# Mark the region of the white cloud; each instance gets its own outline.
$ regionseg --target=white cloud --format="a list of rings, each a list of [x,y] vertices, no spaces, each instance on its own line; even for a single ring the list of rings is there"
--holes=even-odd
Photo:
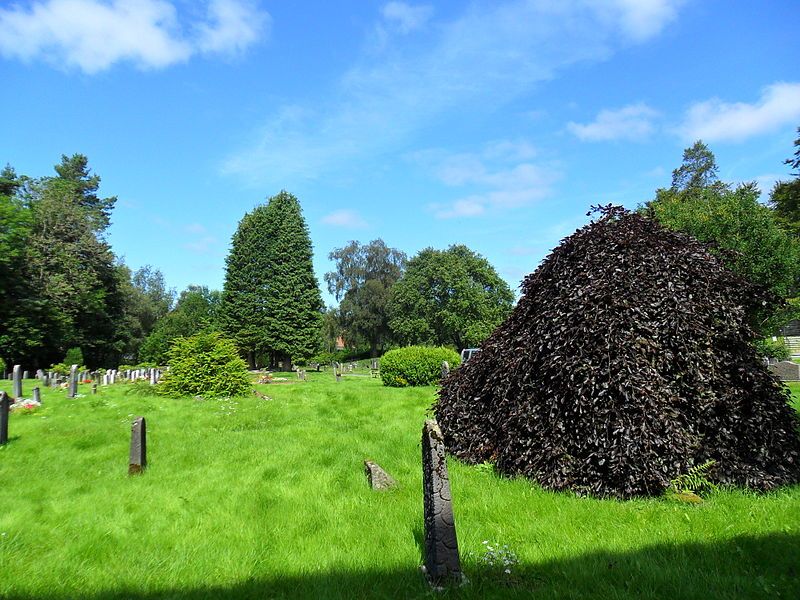
[[[613,110],[602,110],[593,122],[586,124],[580,124],[573,122],[567,123],[567,129],[581,140],[588,141],[603,141],[624,139],[629,140],[640,140],[649,136],[654,130],[653,120],[658,117],[658,112],[644,104],[640,103]]]
[[[429,20],[433,12],[433,7],[426,5],[413,6],[404,2],[392,1],[383,6],[381,13],[384,19],[401,33],[405,34],[420,28]]]
[[[397,45],[386,52],[366,52],[359,62],[343,74],[337,88],[330,91],[328,102],[307,107],[282,107],[267,117],[250,144],[227,159],[222,169],[227,173],[239,176],[258,186],[300,178],[314,178],[357,159],[367,159],[402,148],[413,134],[442,115],[457,110],[463,113],[489,111],[503,106],[575,63],[603,61],[624,45],[640,42],[657,33],[674,13],[653,11],[645,18],[635,4],[617,1],[565,0],[557,3],[538,0],[516,0],[502,3],[471,3],[457,19],[439,23],[420,39]],[[676,7],[679,2],[660,2],[658,6]],[[646,23],[637,29],[630,23]]]
[[[265,29],[269,27],[271,20],[268,14],[260,11],[253,2],[241,0],[210,0],[208,10],[208,23],[201,23],[198,27],[200,34],[197,41],[197,47],[202,51],[208,53],[239,53],[258,41]]]
[[[256,41],[269,21],[269,16],[244,0],[211,0],[208,4],[208,22],[183,23],[174,4],[165,0],[45,0],[33,3],[27,8],[20,4],[0,11],[0,55],[25,61],[44,60],[60,67],[78,68],[87,73],[97,73],[121,61],[130,61],[140,68],[162,68],[185,61],[198,52],[237,52]],[[187,29],[196,30],[194,35],[184,34]]]
[[[329,225],[340,227],[357,229],[367,227],[367,222],[359,215],[354,210],[344,209],[333,212],[327,215],[322,218],[322,222]]]
[[[494,210],[507,210],[530,204],[549,195],[553,184],[560,176],[559,172],[551,166],[532,163],[528,159],[535,155],[535,149],[525,142],[492,142],[480,153],[447,154],[436,150],[416,153],[412,158],[431,169],[436,178],[447,186],[468,188],[470,193],[448,203],[432,203],[429,207],[437,218],[443,219],[478,216]],[[498,149],[505,150],[498,154]]]
[[[624,30],[633,40],[643,41],[661,32],[665,26],[676,18],[679,7],[683,4],[683,0],[617,0],[612,3],[612,7],[619,11],[619,16]]]
[[[773,131],[785,126],[794,125],[800,118],[800,83],[787,83],[779,82],[766,87],[758,101],[752,104],[740,102],[728,103],[716,98],[697,103],[690,107],[682,124],[679,129],[680,134],[687,140],[701,139],[707,142],[724,141],[741,141],[750,137]]]

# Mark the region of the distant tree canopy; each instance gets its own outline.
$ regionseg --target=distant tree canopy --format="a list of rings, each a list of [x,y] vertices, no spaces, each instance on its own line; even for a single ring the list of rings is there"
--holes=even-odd
[[[147,336],[142,345],[139,354],[139,360],[143,362],[150,362],[158,364],[166,364],[171,345],[178,337],[189,337],[196,334],[212,332],[218,329],[218,313],[221,297],[221,292],[214,290],[210,290],[205,286],[191,285],[181,293],[173,310],[168,313],[158,320],[152,332]]]
[[[323,304],[312,264],[312,247],[306,224],[297,198],[284,190],[243,217],[233,237],[231,250],[226,260],[226,274],[220,311],[220,322],[224,331],[234,339],[240,350],[247,356],[250,367],[256,366],[256,357],[264,354],[272,367],[280,361],[285,363],[294,358],[306,358],[314,354],[319,346]]]
[[[100,198],[97,194],[101,178],[90,173],[87,157],[77,154],[63,157],[55,169],[58,176],[35,179],[17,176],[8,166],[0,178],[0,208],[4,213],[2,241],[12,242],[15,247],[2,262],[6,264],[1,277],[13,279],[0,307],[0,345],[5,356],[11,360],[32,366],[46,366],[62,359],[68,348],[81,347],[87,363],[92,366],[116,361],[125,349],[126,342],[116,325],[123,315],[124,303],[119,274],[112,251],[104,236],[116,198]]]
[[[788,299],[797,295],[800,281],[800,241],[785,231],[773,210],[759,202],[760,193],[754,182],[734,186],[718,181],[716,177],[716,164],[712,153],[701,141],[684,152],[684,163],[673,172],[673,185],[668,189],[658,189],[655,198],[644,209],[666,227],[688,233],[702,241],[715,242],[717,252],[729,268],[750,280],[768,289],[781,298]],[[753,314],[753,326],[762,334],[771,333],[791,316],[782,308],[778,313]]]
[[[792,170],[792,180],[777,182],[770,193],[770,203],[780,221],[796,236],[800,236],[800,126],[797,130],[798,136],[794,142],[795,150],[794,155],[784,161]]]
[[[404,275],[393,287],[389,306],[390,326],[395,336],[402,344],[443,345],[459,348],[478,346],[510,313],[514,299],[512,291],[487,260],[463,245],[455,245],[445,250],[425,249],[408,261]]]
[[[338,317],[346,339],[352,345],[358,345],[362,339],[369,346],[371,356],[379,356],[391,335],[387,310],[392,286],[401,278],[406,261],[405,253],[387,246],[381,238],[362,245],[356,241],[351,241],[345,247],[334,249],[329,255],[329,259],[335,261],[335,270],[325,274],[328,290],[340,301]]]

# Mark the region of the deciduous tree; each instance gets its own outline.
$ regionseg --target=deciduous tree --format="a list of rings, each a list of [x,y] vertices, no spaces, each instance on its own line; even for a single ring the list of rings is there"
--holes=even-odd
[[[389,306],[390,326],[395,335],[405,344],[446,345],[462,348],[478,346],[510,313],[514,297],[509,287],[486,259],[463,245],[455,245],[443,251],[427,248],[408,261],[405,273],[393,288]]]
[[[369,345],[372,356],[378,356],[391,334],[387,310],[391,288],[401,276],[406,262],[405,253],[387,246],[383,240],[377,239],[363,245],[356,241],[351,241],[345,247],[334,249],[328,257],[335,262],[335,270],[324,274],[329,290],[340,302],[339,318],[348,341],[356,344],[362,339]]]

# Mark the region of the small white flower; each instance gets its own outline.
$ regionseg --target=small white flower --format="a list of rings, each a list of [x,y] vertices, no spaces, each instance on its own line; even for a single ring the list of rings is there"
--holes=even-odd
[[[503,571],[507,574],[510,574],[511,572],[512,571],[508,568],[507,568]]]

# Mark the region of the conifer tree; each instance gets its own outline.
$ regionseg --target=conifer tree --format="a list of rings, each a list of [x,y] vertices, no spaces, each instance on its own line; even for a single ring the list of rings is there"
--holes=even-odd
[[[255,366],[257,355],[267,355],[271,366],[312,355],[318,347],[323,307],[318,284],[313,271],[311,242],[298,200],[290,193],[282,191],[264,205],[257,207],[243,218],[234,236],[231,251],[226,261],[226,276],[221,311],[221,322],[224,330],[235,339],[239,347],[247,356],[251,368]]]

